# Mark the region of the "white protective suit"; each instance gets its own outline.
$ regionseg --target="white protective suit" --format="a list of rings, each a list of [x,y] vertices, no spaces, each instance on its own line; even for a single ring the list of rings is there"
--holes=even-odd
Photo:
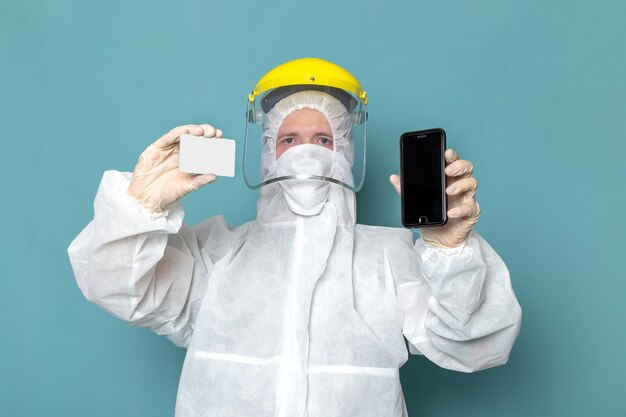
[[[405,229],[356,225],[354,192],[330,183],[327,196],[317,215],[300,216],[291,210],[280,182],[261,188],[256,220],[232,229],[218,216],[191,227],[183,223],[184,212],[179,203],[171,204],[167,215],[156,219],[127,196],[130,173],[105,172],[94,203],[94,219],[68,248],[77,281],[86,298],[129,324],[147,327],[187,350],[176,405],[176,417],[272,417],[378,417],[407,416],[398,370],[407,360],[406,336],[411,352],[424,355],[443,368],[470,372],[506,363],[520,327],[521,311],[511,287],[507,267],[490,246],[474,232],[462,247],[449,250],[429,247],[420,239],[413,245],[411,232]],[[302,106],[320,110],[329,120],[335,142],[333,174],[339,177],[350,173],[350,123],[335,100],[320,100],[317,92]],[[270,112],[265,140],[265,175],[276,175],[275,134],[285,116],[295,109],[286,98]]]

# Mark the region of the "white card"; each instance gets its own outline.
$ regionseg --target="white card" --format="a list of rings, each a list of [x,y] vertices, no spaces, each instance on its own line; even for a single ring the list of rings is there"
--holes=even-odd
[[[235,174],[235,163],[236,147],[235,140],[200,137],[187,134],[182,134],[180,140],[180,157],[179,168],[181,172],[199,174],[214,174],[218,176],[224,176],[233,177]]]

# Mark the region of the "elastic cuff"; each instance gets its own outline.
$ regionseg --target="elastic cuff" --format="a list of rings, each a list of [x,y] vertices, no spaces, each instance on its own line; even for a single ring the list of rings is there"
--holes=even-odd
[[[125,193],[128,198],[130,198],[132,202],[144,216],[149,216],[152,220],[156,220],[162,218],[166,218],[169,214],[169,207],[161,212],[151,212],[134,198],[127,193]]]
[[[135,234],[154,231],[155,232],[177,233],[182,224],[184,213],[181,205],[177,202],[170,204],[167,212],[159,213],[152,213],[126,192],[132,173],[113,171],[106,171],[101,182],[94,204],[94,219],[101,219],[108,224],[116,224],[117,226],[111,230],[116,236],[119,232]]]
[[[463,252],[469,240],[469,235],[464,242],[459,246],[451,248],[439,246],[435,246],[430,244],[425,240],[421,238],[427,250],[433,250],[438,251],[445,255],[450,256],[459,254]]]

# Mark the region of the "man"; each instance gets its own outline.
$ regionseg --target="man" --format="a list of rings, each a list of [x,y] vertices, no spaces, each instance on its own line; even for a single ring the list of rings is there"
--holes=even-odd
[[[446,152],[450,221],[444,226],[425,230],[414,246],[408,230],[357,225],[354,189],[358,189],[355,125],[366,121],[366,95],[354,77],[338,66],[323,60],[305,59],[282,64],[260,80],[249,99],[248,124],[261,125],[259,181],[247,170],[246,183],[260,189],[256,220],[232,230],[221,217],[211,218],[191,228],[182,223],[183,212],[176,199],[214,180],[216,176],[184,174],[178,171],[178,140],[184,132],[210,139],[223,133],[209,125],[186,125],[174,129],[149,146],[140,158],[133,175],[110,171],[105,173],[94,206],[94,219],[68,248],[79,287],[88,299],[130,324],[147,327],[188,349],[179,387],[176,416],[267,416],[350,417],[407,415],[397,370],[407,359],[405,336],[413,353],[422,354],[442,367],[469,372],[505,363],[520,327],[521,311],[513,292],[505,265],[489,245],[471,229],[479,217],[471,162],[459,159],[452,149]],[[392,185],[399,191],[398,176],[391,176]]]

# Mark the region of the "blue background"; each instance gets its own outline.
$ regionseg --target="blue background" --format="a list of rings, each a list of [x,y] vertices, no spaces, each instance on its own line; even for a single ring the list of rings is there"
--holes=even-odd
[[[143,329],[130,328],[87,302],[76,286],[66,254],[67,245],[92,217],[92,201],[104,169],[132,170],[139,153],[158,136],[179,124],[208,122],[222,128],[228,137],[243,140],[245,97],[263,73],[282,62],[304,56],[322,57],[346,67],[361,81],[370,96],[369,155],[366,185],[357,197],[360,223],[399,226],[399,201],[386,178],[399,167],[398,138],[403,131],[432,127],[446,128],[450,146],[475,163],[483,214],[477,228],[506,260],[524,313],[523,327],[508,365],[470,375],[440,369],[421,357],[413,357],[401,371],[405,394],[411,416],[626,416],[625,302],[626,170],[626,1],[611,1],[384,1],[363,3],[322,0],[313,2],[87,1],[2,1],[0,8],[0,63],[1,213],[3,236],[0,242],[0,416],[172,416],[184,351]],[[254,218],[256,198],[239,177],[223,179],[183,200],[189,224],[222,212],[233,226]]]

